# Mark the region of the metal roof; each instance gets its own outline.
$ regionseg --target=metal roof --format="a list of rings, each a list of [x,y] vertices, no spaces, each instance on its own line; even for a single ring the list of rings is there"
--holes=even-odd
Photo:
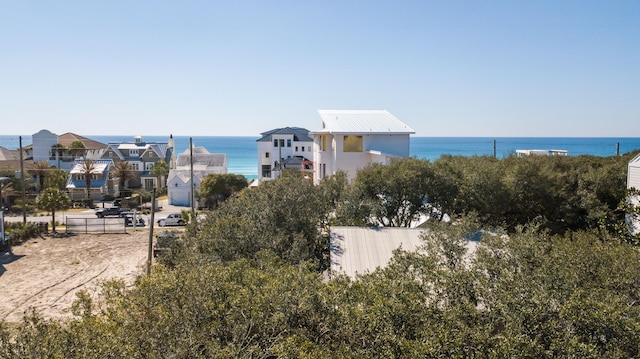
[[[93,174],[101,174],[108,170],[110,165],[112,164],[112,160],[95,160],[93,170],[90,172]],[[72,174],[84,174],[85,172],[83,166],[84,160],[76,160],[70,172]]]
[[[385,268],[393,256],[393,250],[400,249],[411,252],[417,251],[424,243],[421,235],[427,230],[422,228],[381,227],[357,227],[335,226],[330,228],[330,258],[331,272],[339,274],[345,274],[354,278],[358,274],[364,274],[372,272],[378,267]],[[467,243],[467,255],[474,254],[478,243],[470,240]]]
[[[323,122],[323,128],[316,133],[332,133],[336,134],[343,133],[376,134],[412,134],[416,132],[413,129],[385,110],[317,110]]]
[[[211,169],[219,167],[227,167],[227,155],[218,153],[209,153],[205,147],[193,147],[192,154],[193,152],[193,166],[203,170],[206,169]],[[185,151],[177,156],[176,168],[188,168],[191,164],[191,152],[188,147]]]

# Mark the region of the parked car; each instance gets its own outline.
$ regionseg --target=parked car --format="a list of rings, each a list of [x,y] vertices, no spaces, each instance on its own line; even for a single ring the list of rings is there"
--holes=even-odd
[[[125,211],[120,214],[125,220],[125,226],[129,227],[133,227],[135,222],[135,227],[144,227],[146,224],[144,220],[139,212]]]
[[[118,207],[109,207],[107,208],[102,208],[98,209],[95,213],[98,218],[101,218],[115,216],[120,216],[122,212],[122,210]]]
[[[156,257],[161,253],[165,253],[171,250],[174,245],[176,238],[175,233],[169,232],[165,232],[156,236],[156,240],[154,244],[153,251],[153,256]]]
[[[172,213],[165,217],[161,217],[155,222],[161,227],[163,227],[169,225],[173,225],[184,226],[186,223],[179,213]]]

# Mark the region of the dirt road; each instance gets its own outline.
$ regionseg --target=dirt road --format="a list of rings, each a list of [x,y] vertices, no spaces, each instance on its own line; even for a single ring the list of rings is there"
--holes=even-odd
[[[11,322],[20,321],[24,313],[29,307],[33,307],[46,318],[54,318],[71,316],[70,308],[72,303],[76,298],[75,293],[79,290],[86,290],[92,294],[96,293],[101,282],[115,278],[121,278],[130,286],[136,277],[145,272],[148,247],[148,231],[140,231],[126,234],[81,234],[64,238],[55,238],[49,237],[33,239],[21,245],[13,247],[10,253],[0,252],[0,318]]]

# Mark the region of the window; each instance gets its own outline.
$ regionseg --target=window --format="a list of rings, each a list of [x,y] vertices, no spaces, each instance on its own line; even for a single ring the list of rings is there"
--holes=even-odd
[[[285,142],[284,139],[280,139],[279,141],[280,147],[284,147]]]
[[[269,158],[270,157],[270,153],[269,152],[265,152],[265,158]]]
[[[304,152],[305,148],[304,146],[301,146],[301,152]],[[297,152],[297,147],[296,150]]]
[[[295,146],[295,152],[298,152],[298,146]]]
[[[311,146],[308,146],[308,152],[311,152]]]
[[[344,138],[343,152],[362,152],[362,136],[349,135],[345,135]]]
[[[278,147],[278,140],[276,139],[273,140],[274,146],[274,147]]]
[[[145,166],[145,170],[147,171],[151,171],[153,167],[154,163],[146,163]]]
[[[130,156],[138,156],[138,149],[131,149],[129,152]]]
[[[146,190],[151,190],[155,187],[154,184],[154,179],[145,179],[144,182],[144,186]]]
[[[287,139],[287,147],[291,148],[290,147],[292,146],[292,142],[291,139]]]
[[[262,165],[262,177],[266,178],[270,178],[271,176],[271,166],[269,165]]]

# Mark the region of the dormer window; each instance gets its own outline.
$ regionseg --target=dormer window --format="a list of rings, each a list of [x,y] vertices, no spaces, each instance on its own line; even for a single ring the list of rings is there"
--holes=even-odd
[[[135,156],[135,157],[139,156],[139,154],[138,149],[132,149],[129,151],[129,155],[133,157]]]

